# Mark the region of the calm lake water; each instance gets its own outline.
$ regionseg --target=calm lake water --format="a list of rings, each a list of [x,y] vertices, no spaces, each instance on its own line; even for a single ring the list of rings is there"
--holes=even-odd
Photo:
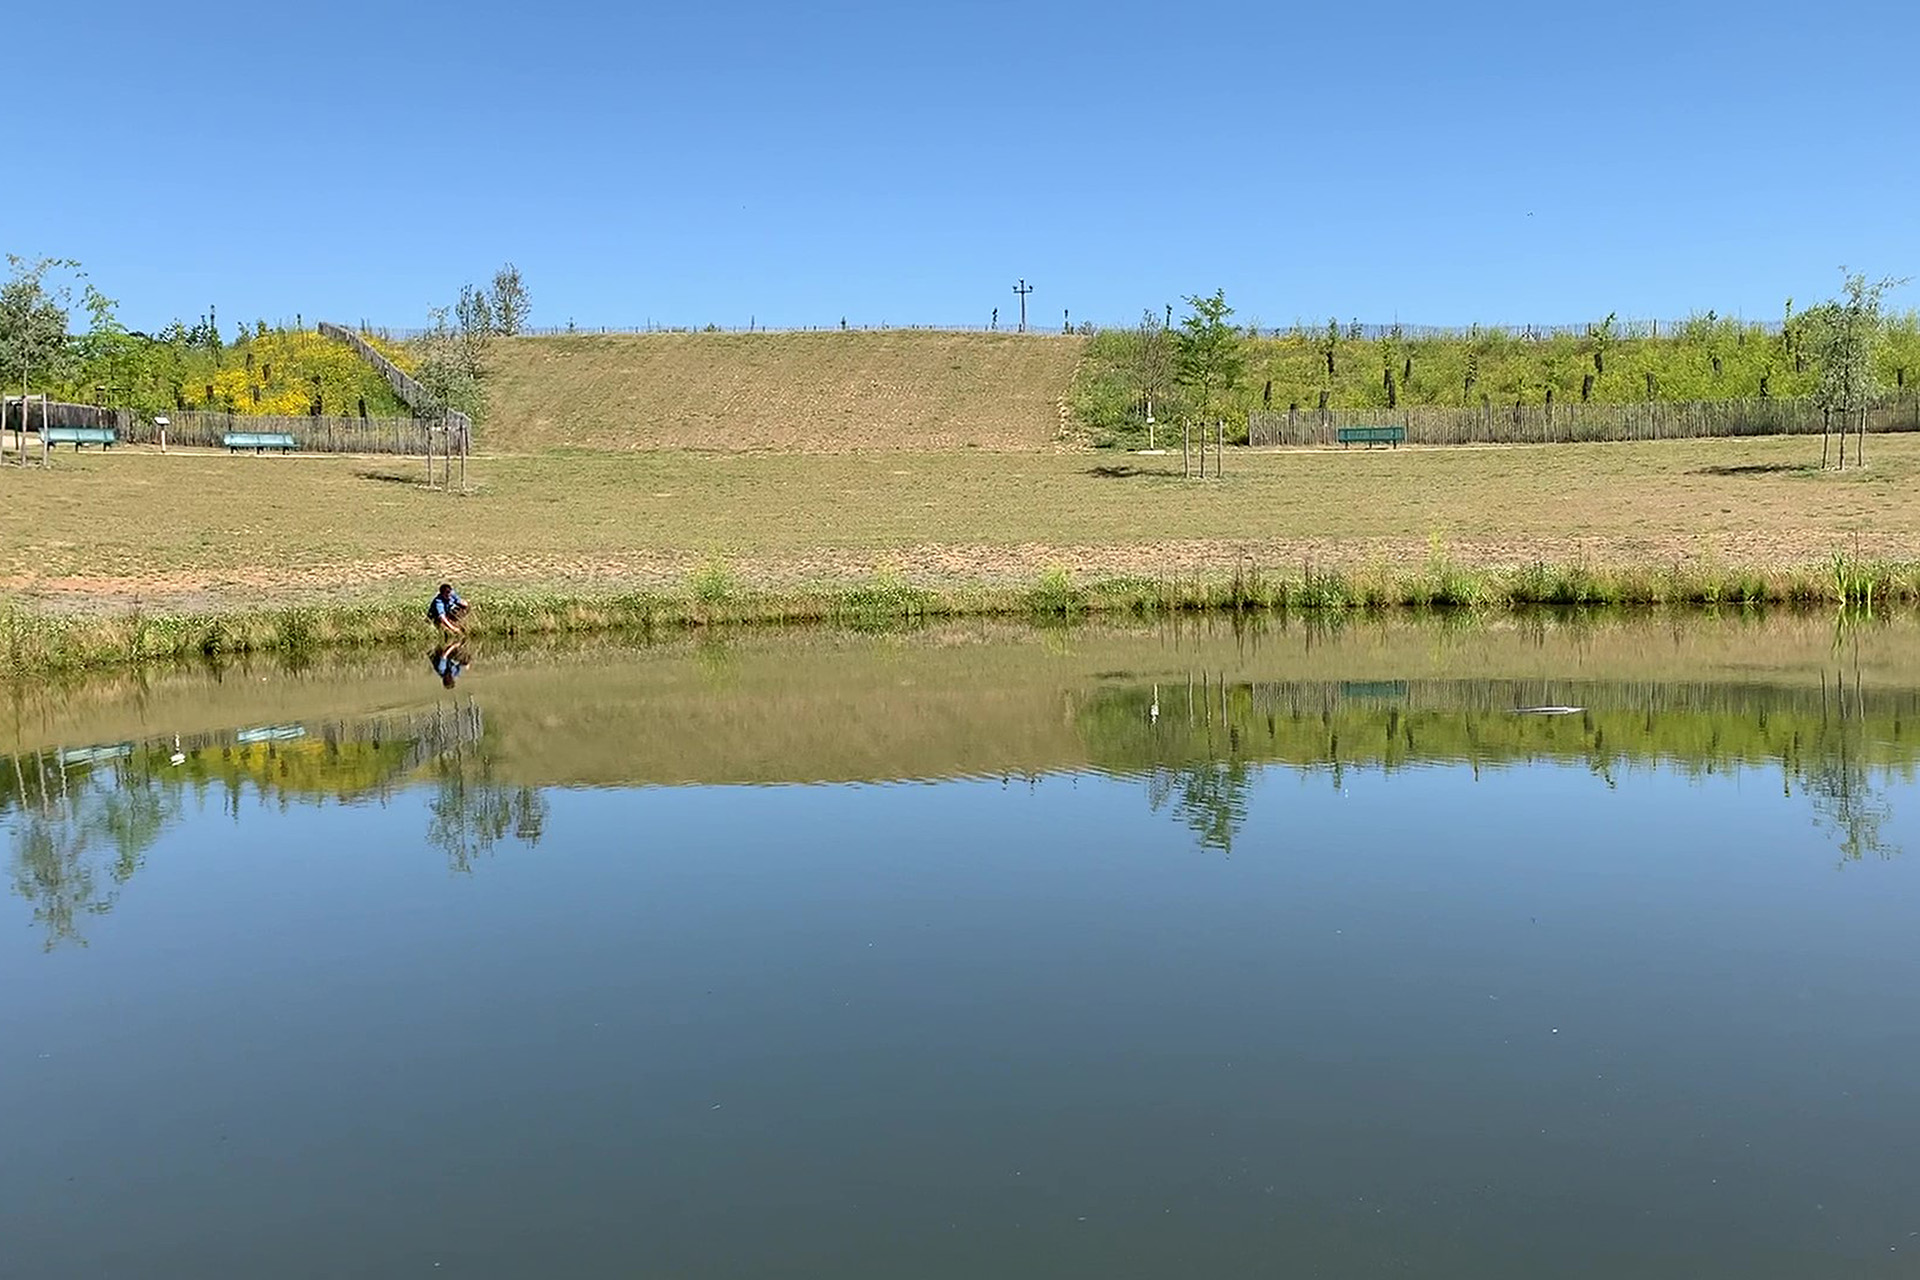
[[[0,898],[0,1276],[1295,1277],[1909,1277],[1920,1273],[1920,625],[1702,617],[1036,631],[976,623],[891,635],[750,632],[648,645],[475,650],[451,689],[423,652],[289,669],[268,661],[13,689],[0,724],[8,886]]]

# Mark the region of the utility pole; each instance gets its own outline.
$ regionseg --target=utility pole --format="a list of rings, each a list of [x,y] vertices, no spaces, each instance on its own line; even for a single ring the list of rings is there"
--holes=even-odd
[[[1026,298],[1034,289],[1022,277],[1012,290],[1019,296],[1020,305],[1019,332],[1024,333],[1026,329]]]

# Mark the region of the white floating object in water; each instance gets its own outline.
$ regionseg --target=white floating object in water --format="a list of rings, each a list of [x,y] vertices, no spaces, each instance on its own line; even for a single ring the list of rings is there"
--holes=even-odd
[[[1557,706],[1544,706],[1517,708],[1515,713],[1522,714],[1553,716],[1579,714],[1584,712],[1586,708],[1574,706]]]

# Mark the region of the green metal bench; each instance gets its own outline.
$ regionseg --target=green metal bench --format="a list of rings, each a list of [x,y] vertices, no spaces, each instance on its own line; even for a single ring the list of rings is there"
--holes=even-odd
[[[290,433],[267,432],[230,432],[223,435],[223,444],[233,453],[247,448],[263,454],[268,449],[291,451],[297,447],[294,438]]]
[[[1338,428],[1337,433],[1338,442],[1344,448],[1354,443],[1362,443],[1370,448],[1376,444],[1388,444],[1395,447],[1406,439],[1406,429],[1401,426],[1357,426]]]
[[[46,427],[44,431],[44,439],[49,448],[63,444],[71,444],[77,450],[85,444],[98,444],[107,449],[117,443],[117,431],[113,428],[89,427]]]

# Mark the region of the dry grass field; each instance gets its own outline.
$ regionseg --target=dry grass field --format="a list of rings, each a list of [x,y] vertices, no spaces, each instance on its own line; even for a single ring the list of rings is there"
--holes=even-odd
[[[216,609],[362,598],[452,578],[471,590],[514,586],[586,591],[635,587],[684,589],[690,575],[717,559],[740,584],[769,588],[850,582],[881,572],[930,586],[1015,584],[1060,566],[1080,576],[1226,574],[1248,560],[1264,568],[1421,566],[1438,550],[1469,569],[1532,564],[1820,566],[1836,552],[1894,560],[1920,560],[1920,436],[1873,437],[1865,471],[1819,472],[1817,439],[1769,438],[1628,444],[1256,453],[1229,449],[1225,480],[1183,481],[1179,458],[1039,450],[1020,453],[562,453],[474,458],[468,497],[425,491],[415,469],[394,458],[236,456],[129,449],[59,457],[54,470],[0,471],[8,534],[0,551],[0,593],[58,609]]]
[[[1061,407],[1085,340],[1072,336],[1045,337],[890,330],[886,331],[636,335],[526,338],[494,342],[487,390],[492,408],[482,443],[496,451],[532,451],[558,447],[624,451],[670,449],[838,453],[856,451],[1026,450],[1049,445],[1061,434]]]

